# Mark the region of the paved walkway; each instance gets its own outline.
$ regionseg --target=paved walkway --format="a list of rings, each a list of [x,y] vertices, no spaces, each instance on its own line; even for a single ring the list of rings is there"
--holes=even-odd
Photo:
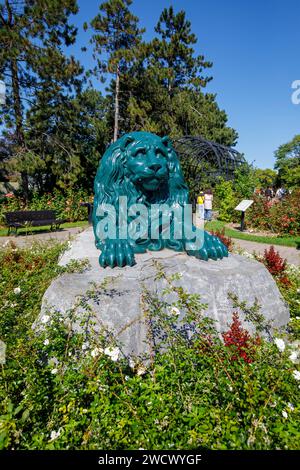
[[[35,242],[42,242],[50,240],[60,241],[63,242],[68,240],[78,233],[84,230],[84,227],[74,227],[70,228],[66,228],[61,230],[50,232],[52,231],[42,232],[44,233],[39,232],[28,235],[21,234],[17,236],[6,236],[0,237],[0,247],[4,245],[9,241],[11,241],[20,247],[30,246]]]
[[[268,244],[255,242],[244,240],[236,239],[232,239],[236,248],[241,248],[245,250],[250,253],[256,252],[258,254],[263,254],[265,250],[269,248],[273,244]],[[291,264],[300,265],[300,250],[293,247],[290,247],[278,245],[274,245],[275,250],[279,252],[280,256],[285,259],[287,259],[287,262]]]
[[[52,232],[36,233],[31,235],[5,236],[0,238],[0,247],[4,245],[11,240],[18,246],[24,247],[25,246],[31,246],[33,242],[38,241],[56,240],[64,242],[70,239],[78,233],[85,229],[82,227],[75,227]],[[237,248],[241,248],[251,253],[255,252],[259,254],[263,254],[265,249],[270,247],[272,244],[259,243],[245,240],[233,239],[234,245]],[[295,249],[297,248],[275,245],[276,252],[277,250],[283,258],[287,259],[288,263],[294,264],[300,266],[300,250]]]

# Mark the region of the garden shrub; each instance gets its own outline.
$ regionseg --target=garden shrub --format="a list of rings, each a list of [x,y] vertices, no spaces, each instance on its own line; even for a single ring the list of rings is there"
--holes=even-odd
[[[300,189],[295,189],[283,199],[281,201],[275,200],[268,201],[265,197],[254,195],[254,202],[247,212],[247,224],[254,228],[271,231],[280,235],[285,235],[296,236],[300,235]]]
[[[222,221],[229,222],[233,220],[237,216],[234,212],[234,208],[236,207],[237,203],[233,188],[233,181],[228,181],[220,180],[220,182],[216,185],[215,189],[215,193],[217,198],[216,202],[219,213],[218,219]]]
[[[0,286],[0,337],[7,345],[6,358],[2,358],[0,437],[0,446],[4,449],[267,449],[299,449],[299,387],[300,373],[294,355],[292,360],[288,338],[278,339],[273,343],[260,336],[265,327],[258,305],[249,307],[241,303],[239,311],[256,325],[256,332],[251,339],[237,323],[237,317],[233,317],[233,325],[229,325],[224,344],[216,330],[213,321],[203,316],[203,307],[198,296],[189,294],[175,284],[178,275],[168,277],[158,268],[157,277],[166,279],[168,286],[162,299],[146,291],[142,300],[149,327],[149,340],[152,346],[150,357],[144,363],[138,358],[122,357],[122,345],[104,331],[97,337],[86,333],[87,328],[76,334],[71,325],[77,320],[74,311],[70,310],[68,322],[62,320],[60,313],[44,315],[42,322],[44,329],[37,334],[30,328],[39,312],[42,295],[54,276],[63,270],[55,265],[61,246],[36,246],[29,250],[21,250],[11,245],[0,251],[0,261],[4,271]],[[240,339],[243,343],[239,351],[246,351],[252,362],[248,361],[234,350]],[[178,297],[172,304],[166,300],[169,292],[175,293]],[[237,312],[238,300],[233,298],[233,312]],[[87,308],[85,322],[89,322],[91,312]]]
[[[85,189],[76,189],[69,188],[62,192],[55,188],[52,194],[48,193],[41,195],[37,193],[33,193],[30,197],[27,203],[22,199],[10,193],[0,201],[0,223],[5,224],[5,218],[4,213],[6,212],[20,210],[55,210],[58,218],[71,222],[83,220],[87,220],[87,208],[79,206],[81,202],[92,202],[92,198]]]

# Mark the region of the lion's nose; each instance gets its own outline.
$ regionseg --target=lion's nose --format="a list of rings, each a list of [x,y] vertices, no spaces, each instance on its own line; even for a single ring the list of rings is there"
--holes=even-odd
[[[157,163],[152,163],[154,164],[150,164],[149,167],[151,169],[154,171],[159,171],[157,170],[161,169],[161,164]]]

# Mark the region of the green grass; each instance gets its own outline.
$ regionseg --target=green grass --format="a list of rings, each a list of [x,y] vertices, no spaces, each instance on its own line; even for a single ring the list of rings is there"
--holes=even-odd
[[[265,243],[275,245],[279,245],[292,247],[296,247],[296,248],[300,247],[300,237],[280,237],[262,236],[254,235],[247,233],[240,232],[236,230],[226,227],[225,222],[219,221],[212,221],[205,224],[206,230],[221,230],[225,227],[225,232],[226,236],[237,239],[246,240],[261,243]]]
[[[35,227],[27,228],[19,229],[18,231],[18,235],[25,234],[26,234],[26,230],[29,235],[33,232],[38,232],[43,233],[41,232],[49,231],[50,233],[50,226],[43,226],[39,227]],[[61,228],[64,229],[75,227],[87,227],[89,222],[85,221],[78,221],[76,222],[71,222],[65,223],[61,225]],[[3,228],[0,228],[0,236],[7,236],[9,230],[5,227],[1,227]]]

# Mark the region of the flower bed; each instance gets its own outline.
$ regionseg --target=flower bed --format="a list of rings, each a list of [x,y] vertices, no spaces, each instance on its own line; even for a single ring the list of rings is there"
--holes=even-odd
[[[2,379],[0,383],[1,416],[0,425],[0,448],[5,449],[200,449],[300,449],[299,414],[299,393],[300,377],[298,353],[293,344],[299,337],[299,321],[295,309],[290,335],[276,336],[273,342],[267,341],[260,335],[265,327],[257,305],[244,306],[233,296],[233,317],[222,342],[211,321],[203,316],[200,299],[175,287],[176,276],[168,278],[160,272],[178,298],[171,304],[144,291],[144,302],[154,328],[169,349],[150,357],[146,367],[138,358],[130,358],[122,356],[122,346],[106,332],[97,337],[74,332],[71,326],[76,319],[73,311],[69,311],[69,323],[65,324],[59,314],[44,314],[43,320],[44,330],[38,335],[33,332],[31,327],[39,312],[42,295],[54,277],[65,270],[85,269],[78,263],[65,268],[58,267],[56,261],[62,249],[61,245],[37,245],[30,249],[19,249],[10,243],[0,254],[3,275],[0,287],[0,304],[2,312],[0,319],[0,361],[2,365]],[[256,333],[251,337],[242,327],[236,312],[244,309],[246,317],[256,325]],[[286,266],[286,272],[296,289],[299,282],[299,272]],[[185,319],[194,329],[193,337],[187,334],[186,323],[177,323],[180,311],[185,311]],[[87,299],[82,299],[82,306],[86,311],[86,324],[93,328]]]
[[[247,225],[256,228],[269,231],[281,235],[288,235],[295,236],[300,235],[300,189],[296,189],[291,194],[287,196],[281,201],[275,200],[268,201],[265,197],[259,196],[254,196],[254,203],[250,208],[246,215],[247,221]]]

